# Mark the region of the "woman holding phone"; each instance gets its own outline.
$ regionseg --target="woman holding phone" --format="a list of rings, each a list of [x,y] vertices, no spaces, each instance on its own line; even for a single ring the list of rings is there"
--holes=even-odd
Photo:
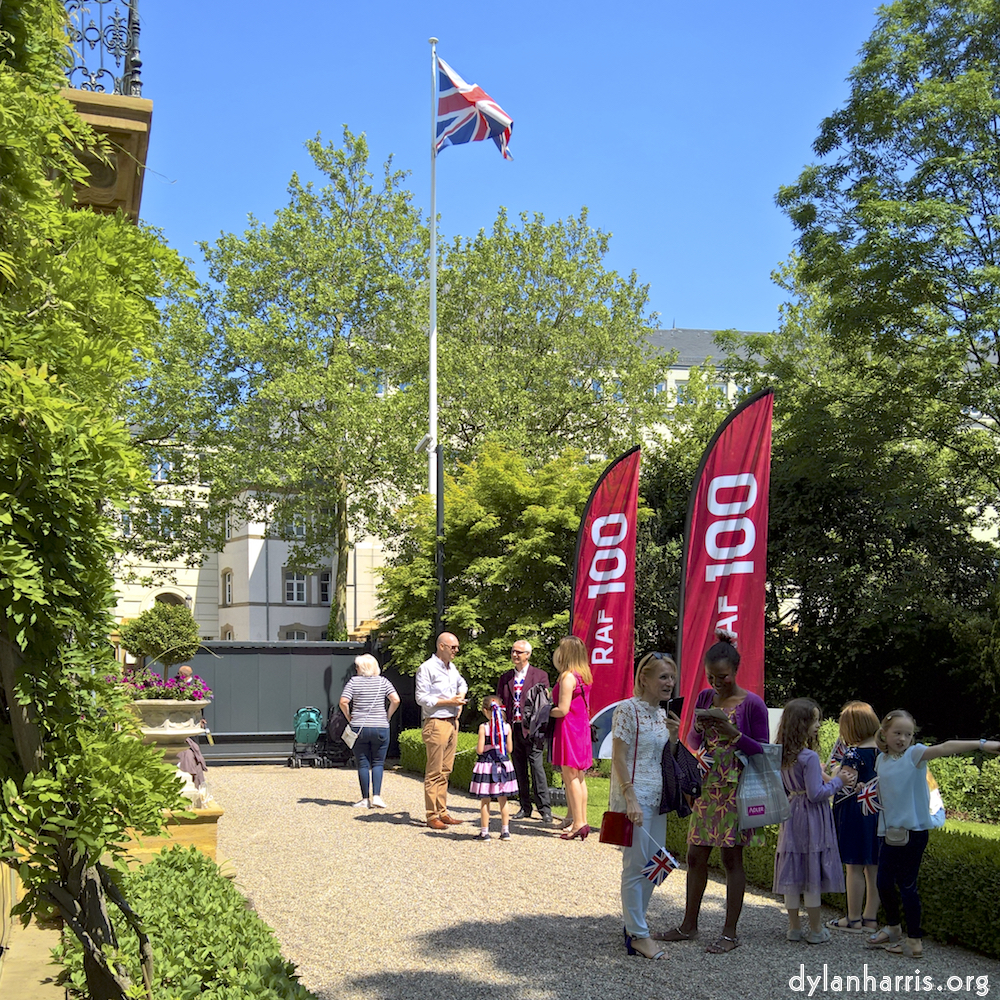
[[[763,843],[763,834],[740,830],[735,794],[741,768],[736,751],[751,756],[762,752],[761,744],[769,740],[768,710],[760,698],[739,686],[736,677],[740,661],[733,633],[717,629],[718,642],[705,654],[704,667],[709,686],[697,696],[694,724],[686,741],[698,758],[703,774],[702,796],[695,800],[688,834],[686,911],[680,925],[653,938],[666,941],[687,941],[698,937],[698,918],[708,876],[708,862],[712,847],[719,846],[726,877],[726,915],[722,934],[705,949],[712,954],[728,953],[738,947],[737,924],[742,908],[746,882],[743,860],[743,847]]]
[[[663,950],[651,939],[645,914],[655,886],[641,871],[652,852],[650,838],[658,847],[665,842],[666,814],[660,812],[663,784],[661,761],[665,743],[676,744],[680,722],[676,714],[664,710],[662,704],[671,697],[677,678],[676,664],[668,654],[651,651],[640,660],[636,670],[633,697],[617,705],[613,715],[612,771],[609,809],[626,813],[629,820],[647,834],[634,829],[632,846],[622,848],[621,896],[625,927],[625,946],[628,954],[656,960],[663,956]]]

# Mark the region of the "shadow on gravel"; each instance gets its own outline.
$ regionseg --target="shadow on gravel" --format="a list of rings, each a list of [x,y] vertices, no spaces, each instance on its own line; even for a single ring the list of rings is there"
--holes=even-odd
[[[345,800],[336,800],[324,798],[319,798],[303,797],[298,800],[298,804],[314,804],[322,806],[353,806],[355,803]]]

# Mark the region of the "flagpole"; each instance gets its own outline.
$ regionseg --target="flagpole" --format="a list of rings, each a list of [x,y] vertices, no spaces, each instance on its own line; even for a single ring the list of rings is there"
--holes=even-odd
[[[443,630],[445,597],[444,550],[444,499],[442,447],[438,439],[437,358],[437,286],[436,165],[438,94],[438,72],[436,50],[438,39],[432,36],[429,40],[432,50],[432,120],[429,279],[430,283],[429,340],[429,424],[428,473],[430,494],[436,498],[436,534],[435,557],[437,583],[436,604],[436,636]]]
[[[432,496],[437,495],[437,478],[436,471],[438,424],[437,395],[437,316],[436,207],[437,77],[436,37],[431,37],[429,41],[432,49],[432,114],[430,191],[430,250],[429,271],[430,293],[429,322],[429,422],[428,472],[429,491]]]

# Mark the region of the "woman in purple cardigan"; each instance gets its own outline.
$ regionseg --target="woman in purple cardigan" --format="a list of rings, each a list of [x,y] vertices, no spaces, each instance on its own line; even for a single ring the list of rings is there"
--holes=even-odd
[[[704,774],[702,796],[694,802],[688,837],[686,912],[680,925],[653,938],[666,941],[687,941],[697,937],[699,912],[707,881],[709,855],[713,847],[718,845],[726,875],[727,895],[725,923],[720,937],[707,946],[707,951],[716,954],[729,952],[738,947],[737,924],[743,904],[746,880],[743,859],[743,847],[763,844],[763,833],[740,830],[735,797],[741,766],[736,756],[737,751],[749,756],[762,753],[760,744],[769,739],[768,712],[762,699],[739,686],[736,676],[740,660],[733,633],[717,630],[719,641],[707,651],[704,663],[707,681],[712,686],[701,691],[697,698],[694,724],[687,741],[698,760]]]

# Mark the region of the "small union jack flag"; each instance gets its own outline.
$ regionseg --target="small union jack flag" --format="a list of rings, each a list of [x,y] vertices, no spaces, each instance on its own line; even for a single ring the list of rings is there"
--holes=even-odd
[[[848,748],[842,738],[838,737],[832,749],[827,766],[842,763],[846,752]]]
[[[657,886],[661,884],[670,872],[680,867],[678,861],[668,852],[661,847],[645,865],[641,873]]]
[[[512,120],[495,101],[476,84],[468,84],[438,56],[439,98],[437,120],[437,153],[449,145],[492,138],[505,159],[512,159],[507,149],[512,130]]]
[[[874,815],[882,809],[879,796],[878,787],[878,778],[877,776],[859,786],[857,793],[857,799],[861,807],[862,814],[866,816]]]
[[[714,757],[708,753],[707,749],[704,745],[694,750],[693,755],[703,776],[708,773],[714,763]]]

